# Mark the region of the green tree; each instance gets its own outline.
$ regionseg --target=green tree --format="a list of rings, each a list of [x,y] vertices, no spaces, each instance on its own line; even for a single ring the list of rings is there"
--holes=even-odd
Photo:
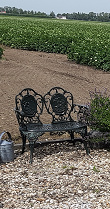
[[[52,10],[52,12],[50,12],[50,17],[55,18],[55,14]]]

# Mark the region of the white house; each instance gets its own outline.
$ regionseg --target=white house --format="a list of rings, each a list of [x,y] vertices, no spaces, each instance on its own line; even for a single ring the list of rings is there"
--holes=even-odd
[[[66,16],[64,16],[60,15],[60,16],[55,17],[58,19],[66,19]]]

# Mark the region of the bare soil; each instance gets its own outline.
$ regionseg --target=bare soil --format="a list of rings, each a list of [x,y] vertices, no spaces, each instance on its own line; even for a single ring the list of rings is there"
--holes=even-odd
[[[108,94],[110,94],[110,73],[101,71],[102,70],[97,70],[91,67],[76,64],[73,62],[68,60],[66,55],[48,53],[22,50],[14,49],[2,46],[4,49],[4,53],[3,57],[0,61],[0,134],[4,129],[10,132],[13,139],[19,136],[18,123],[14,112],[15,102],[15,96],[23,89],[28,87],[32,88],[39,93],[43,95],[50,90],[53,86],[59,86],[71,92],[74,96],[74,102],[80,104],[87,104],[90,100],[90,96],[89,92],[95,90],[95,89],[103,91],[107,89]]]

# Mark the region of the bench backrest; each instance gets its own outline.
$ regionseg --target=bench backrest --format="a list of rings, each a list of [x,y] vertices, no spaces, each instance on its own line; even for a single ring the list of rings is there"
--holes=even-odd
[[[47,111],[52,117],[52,123],[55,123],[67,121],[71,121],[73,120],[71,116],[71,112],[73,111],[73,97],[71,93],[67,91],[60,87],[56,87],[52,88],[46,95],[45,93],[44,100],[45,106]]]
[[[16,95],[15,99],[16,109],[15,107],[16,111],[16,114],[18,121],[19,124],[22,125],[28,123],[37,123],[41,124],[40,117],[41,113],[42,115],[43,109],[43,97],[32,89],[30,88],[25,88],[27,89],[23,89],[18,95]]]

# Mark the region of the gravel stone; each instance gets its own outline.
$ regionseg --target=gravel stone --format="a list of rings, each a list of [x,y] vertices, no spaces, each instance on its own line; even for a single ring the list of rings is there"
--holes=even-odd
[[[0,165],[0,184],[1,188],[0,195],[0,208],[9,209],[63,209],[95,209],[93,208],[100,209],[110,208],[110,152],[103,150],[92,150],[90,156],[87,156],[84,149],[79,150],[74,147],[66,146],[62,144],[56,147],[56,150],[51,151],[51,146],[44,147],[37,149],[36,147],[33,159],[33,165],[29,164],[29,149],[22,155],[18,149],[15,154],[16,157],[14,161],[9,163],[3,164]],[[63,148],[63,152],[60,152],[60,146],[64,147]]]

